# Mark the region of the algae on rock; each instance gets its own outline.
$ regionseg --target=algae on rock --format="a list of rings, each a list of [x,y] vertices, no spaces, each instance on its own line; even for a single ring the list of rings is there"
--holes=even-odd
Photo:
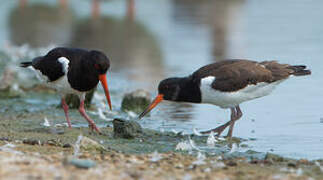
[[[149,105],[151,101],[151,97],[150,93],[144,90],[140,89],[130,93],[125,94],[125,95],[122,101],[121,109],[124,111],[131,111],[136,113],[140,113]]]
[[[134,138],[141,134],[142,133],[142,129],[138,122],[132,121],[128,121],[121,119],[114,119],[113,121],[114,137],[120,138],[124,138],[129,139]]]

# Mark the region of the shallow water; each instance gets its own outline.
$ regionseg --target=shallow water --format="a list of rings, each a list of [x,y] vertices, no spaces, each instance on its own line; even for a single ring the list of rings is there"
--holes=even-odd
[[[312,76],[292,78],[284,82],[269,96],[248,102],[241,105],[244,115],[235,127],[234,135],[245,139],[256,138],[256,140],[247,142],[252,150],[264,152],[269,151],[291,157],[317,159],[323,157],[323,123],[320,122],[323,115],[321,106],[323,94],[322,78],[323,36],[323,24],[321,23],[323,14],[323,1],[297,1],[287,0],[282,2],[247,0],[218,1],[206,0],[199,1],[191,0],[161,0],[157,1],[135,0],[133,9],[130,1],[106,1],[99,4],[99,11],[94,1],[85,1],[69,0],[67,6],[55,1],[30,0],[20,4],[18,0],[2,2],[0,14],[0,45],[6,46],[8,44],[15,46],[26,44],[33,48],[55,45],[73,46],[100,49],[107,53],[112,61],[111,72],[108,76],[109,85],[111,89],[115,114],[106,114],[109,118],[128,115],[119,111],[121,99],[124,93],[139,88],[149,89],[155,96],[158,83],[161,79],[172,76],[186,76],[203,65],[227,58],[246,58],[256,60],[268,60],[277,59],[281,62],[296,64],[306,64],[313,72]],[[204,130],[217,126],[229,120],[229,111],[210,105],[179,104],[164,102],[142,121],[143,126],[155,129],[183,131],[190,134],[193,128]],[[49,111],[59,102],[55,95],[47,97],[26,94],[25,98],[10,100],[1,100],[1,111],[7,106],[14,107],[18,111],[24,110],[33,111]],[[96,121],[102,125],[106,123],[96,115],[92,114]],[[62,117],[64,113],[56,109],[53,113]],[[84,121],[76,121],[77,125],[86,125]],[[72,112],[72,116],[78,117],[77,112]]]

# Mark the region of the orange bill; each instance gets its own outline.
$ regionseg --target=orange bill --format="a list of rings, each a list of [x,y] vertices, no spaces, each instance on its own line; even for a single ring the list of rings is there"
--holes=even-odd
[[[110,97],[107,83],[106,74],[101,74],[100,76],[99,74],[99,79],[101,83],[105,93],[106,98],[108,102],[110,110],[112,110],[111,100]]]
[[[159,94],[147,108],[139,115],[139,119],[140,119],[146,115],[148,113],[155,107],[163,100],[163,95],[161,94]]]

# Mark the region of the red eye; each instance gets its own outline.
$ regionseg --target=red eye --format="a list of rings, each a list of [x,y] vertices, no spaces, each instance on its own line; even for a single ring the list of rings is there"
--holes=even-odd
[[[100,68],[101,67],[97,64],[95,64],[94,67],[99,70]]]

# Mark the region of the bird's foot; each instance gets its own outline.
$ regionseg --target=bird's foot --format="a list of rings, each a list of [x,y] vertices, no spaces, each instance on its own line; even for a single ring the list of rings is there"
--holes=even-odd
[[[217,133],[217,134],[215,135],[219,137],[225,129],[226,128],[229,126],[229,123],[225,123],[227,124],[224,124],[216,128],[206,131],[199,132],[202,134],[208,134],[212,132]]]
[[[101,132],[97,126],[95,125],[97,124],[92,123],[94,124],[89,124],[89,128],[93,131],[95,131],[99,134],[101,134]]]

